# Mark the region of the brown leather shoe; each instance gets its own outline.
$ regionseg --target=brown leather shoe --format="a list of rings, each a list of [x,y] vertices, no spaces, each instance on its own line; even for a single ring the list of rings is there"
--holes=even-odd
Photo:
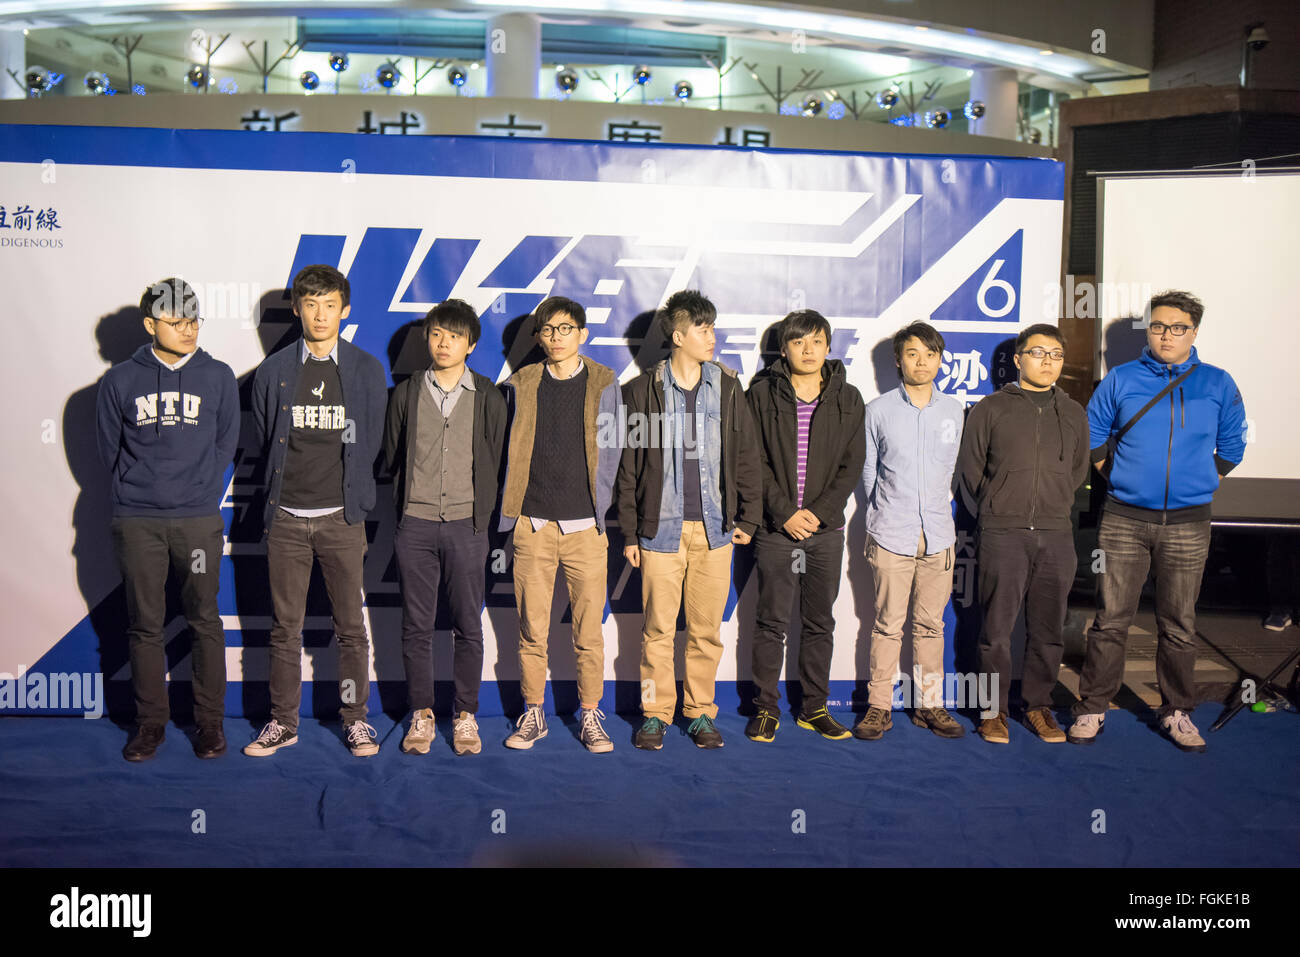
[[[928,728],[938,736],[946,738],[961,738],[964,734],[964,730],[951,715],[942,707],[922,708],[914,709],[911,716],[912,723],[920,727]]]
[[[1007,715],[1000,712],[994,717],[982,719],[978,731],[979,735],[986,741],[992,743],[1009,744],[1009,735]]]
[[[870,706],[863,718],[853,727],[852,732],[855,737],[862,740],[879,740],[885,732],[892,728],[892,717],[890,711]]]
[[[1050,743],[1064,743],[1066,739],[1066,734],[1057,724],[1049,708],[1044,707],[1028,710],[1025,715],[1025,723],[1042,741]]]

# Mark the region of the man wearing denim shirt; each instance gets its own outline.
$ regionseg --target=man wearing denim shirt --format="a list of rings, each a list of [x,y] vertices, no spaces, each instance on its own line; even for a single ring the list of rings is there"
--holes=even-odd
[[[909,610],[913,620],[912,722],[948,739],[962,736],[963,730],[943,707],[943,614],[952,590],[955,529],[951,511],[951,484],[961,437],[963,410],[960,402],[935,390],[932,383],[940,365],[945,342],[937,330],[922,321],[899,330],[892,342],[902,381],[899,387],[874,399],[866,408],[866,456],[863,477],[867,500],[867,558],[873,572],[875,618],[871,642],[868,711],[852,731],[859,739],[876,740],[892,727],[891,709],[900,656],[902,632]]]
[[[733,370],[712,361],[716,307],[697,291],[682,291],[670,296],[659,319],[672,349],[671,356],[623,387],[629,430],[616,484],[620,527],[630,540],[623,552],[633,567],[641,568],[645,615],[641,667],[645,720],[634,741],[639,748],[658,751],[675,709],[674,643],[677,617],[684,599],[687,629],[683,713],[692,722],[688,733],[699,748],[717,749],[724,743],[713,722],[718,710],[714,700],[715,673],[722,654],[720,627],[730,587],[732,544],[748,544],[763,514],[758,436],[747,400]]]

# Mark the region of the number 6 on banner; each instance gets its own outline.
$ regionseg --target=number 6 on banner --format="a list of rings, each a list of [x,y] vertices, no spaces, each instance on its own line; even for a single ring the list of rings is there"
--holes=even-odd
[[[1006,260],[996,259],[982,282],[977,293],[977,303],[980,309],[986,316],[996,319],[1006,315],[1014,308],[1016,300],[1015,290],[1010,283],[1003,279],[995,278]],[[1004,306],[999,309],[991,309],[987,303],[987,293],[992,288],[999,288],[1007,295],[1007,300]]]

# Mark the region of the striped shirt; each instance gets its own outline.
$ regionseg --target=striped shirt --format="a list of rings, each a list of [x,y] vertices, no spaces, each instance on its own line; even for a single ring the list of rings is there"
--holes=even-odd
[[[820,397],[807,403],[801,399],[797,399],[797,504],[800,509],[804,507],[804,494],[810,427],[813,415],[820,401]]]

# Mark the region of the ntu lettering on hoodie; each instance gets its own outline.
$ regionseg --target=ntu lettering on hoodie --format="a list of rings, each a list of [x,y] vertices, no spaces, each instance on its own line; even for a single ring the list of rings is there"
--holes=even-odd
[[[97,402],[98,442],[101,457],[112,474],[111,498],[115,517],[193,517],[216,514],[224,493],[223,478],[238,443],[240,421],[237,382],[230,367],[199,348],[180,368],[166,368],[152,351],[152,344],[142,345],[130,359],[111,368],[101,381]]]

